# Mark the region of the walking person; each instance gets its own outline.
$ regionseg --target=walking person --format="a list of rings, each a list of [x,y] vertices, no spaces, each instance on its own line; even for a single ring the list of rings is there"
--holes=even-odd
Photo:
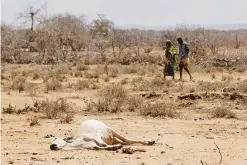
[[[177,40],[179,44],[179,51],[180,61],[179,65],[180,75],[180,81],[182,81],[182,75],[183,69],[189,74],[190,78],[191,82],[193,79],[193,78],[188,68],[189,64],[189,51],[190,51],[186,43],[185,44],[182,38],[178,38]]]
[[[165,64],[163,73],[164,75],[165,80],[166,78],[166,76],[171,76],[174,81],[175,72],[174,74],[174,68],[176,61],[175,57],[176,53],[176,51],[171,41],[169,40],[167,40],[166,43],[166,47],[164,60],[164,64]]]

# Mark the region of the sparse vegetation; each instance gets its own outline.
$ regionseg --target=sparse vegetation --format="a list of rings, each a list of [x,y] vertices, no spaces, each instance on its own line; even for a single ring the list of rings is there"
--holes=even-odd
[[[226,107],[220,107],[216,108],[213,112],[213,113],[212,117],[215,118],[225,118],[232,119],[236,119],[236,115]]]
[[[61,82],[58,80],[54,78],[51,79],[51,80],[46,83],[45,84],[45,92],[49,93],[47,92],[49,91],[54,91],[62,89],[63,86]]]
[[[175,105],[170,105],[163,102],[159,103],[155,103],[151,102],[152,103],[148,103],[144,104],[142,108],[141,109],[141,114],[145,116],[158,117],[167,117],[174,118],[178,116],[178,112],[177,114],[176,109],[174,106]]]
[[[121,112],[122,110],[122,106],[124,102],[126,99],[127,95],[127,91],[122,87],[116,84],[115,84],[108,86],[102,89],[99,94],[101,96],[99,100],[94,104],[96,110],[100,112],[113,112],[111,113]]]
[[[33,116],[29,119],[30,123],[29,125],[31,126],[31,127],[36,125],[40,125],[39,120],[37,116]]]
[[[67,100],[63,98],[60,98],[56,100],[50,100],[48,99],[41,101],[38,103],[39,109],[40,112],[43,113],[44,117],[48,119],[55,119],[62,116],[62,119],[63,121],[69,119],[71,119],[71,115],[75,112],[74,107],[72,104],[73,103],[68,102]],[[62,115],[68,115],[65,117]]]

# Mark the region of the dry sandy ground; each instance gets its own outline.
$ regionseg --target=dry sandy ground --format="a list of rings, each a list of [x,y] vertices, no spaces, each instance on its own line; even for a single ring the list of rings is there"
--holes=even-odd
[[[214,142],[219,146],[223,158],[222,165],[247,165],[247,113],[244,105],[242,109],[234,111],[241,120],[231,119],[208,119],[202,116],[196,116],[195,112],[184,110],[180,111],[186,118],[174,119],[148,118],[143,117],[136,113],[123,113],[115,115],[96,114],[96,115],[81,113],[77,114],[74,121],[70,124],[60,124],[58,120],[48,120],[44,119],[40,120],[40,125],[30,127],[28,119],[32,114],[17,115],[2,114],[1,121],[2,125],[1,132],[1,148],[2,164],[35,165],[68,164],[67,165],[126,165],[145,165],[157,165],[161,164],[168,165],[201,165],[200,161],[204,160],[210,165],[215,165],[219,164],[220,156]],[[87,150],[67,151],[50,151],[49,146],[53,138],[43,138],[50,134],[60,137],[66,137],[72,135],[82,121],[87,119],[98,119],[104,122],[117,131],[130,138],[135,139],[156,140],[155,146],[148,146],[134,145],[133,148],[143,148],[148,152],[142,153],[137,152],[132,155],[122,154],[120,149],[119,152],[111,151],[91,151]],[[6,106],[10,103],[18,107],[22,107],[26,104],[32,104],[32,98],[22,93],[12,92],[10,96],[5,92],[1,92],[2,96],[2,106]],[[56,96],[68,97],[73,95],[70,92],[55,92]],[[80,93],[73,93],[74,96],[78,94],[86,95],[91,97],[95,96],[95,92],[84,91]],[[207,77],[200,77],[199,74],[194,74],[196,79],[211,79],[210,73]],[[207,103],[197,102],[206,110],[211,106]],[[83,106],[79,99],[70,100],[78,105]],[[45,97],[53,97],[52,94],[42,94],[41,99]],[[184,82],[193,86],[197,82]],[[221,73],[217,73],[216,76],[219,80]],[[203,117],[205,120],[199,120],[198,117]],[[243,75],[236,75],[242,78]]]
[[[70,124],[61,124],[55,120],[41,120],[39,126],[29,127],[28,115],[12,115],[2,114],[2,131],[1,133],[2,139],[1,143],[2,147],[1,157],[2,155],[2,164],[9,164],[12,160],[14,164],[23,165],[38,164],[36,165],[61,164],[77,165],[88,164],[93,165],[106,164],[110,165],[121,164],[132,164],[140,165],[144,163],[148,165],[165,164],[183,164],[185,165],[200,164],[200,160],[205,160],[210,165],[215,165],[219,162],[220,158],[218,151],[213,143],[217,143],[222,153],[223,159],[222,165],[247,165],[247,121],[233,120],[192,120],[162,119],[146,118],[132,113],[131,115],[125,114],[120,114],[116,116],[109,115],[93,116],[77,115],[75,120]],[[68,151],[49,151],[49,145],[52,139],[43,137],[49,134],[60,137],[72,135],[77,129],[81,121],[92,118],[101,120],[117,131],[130,138],[139,139],[156,140],[155,146],[146,146],[136,145],[131,147],[136,148],[143,148],[148,151],[144,153],[135,153],[131,155],[122,154],[121,151],[117,152],[109,151],[90,151],[86,150]],[[5,94],[4,99],[11,99],[11,96],[8,98]]]

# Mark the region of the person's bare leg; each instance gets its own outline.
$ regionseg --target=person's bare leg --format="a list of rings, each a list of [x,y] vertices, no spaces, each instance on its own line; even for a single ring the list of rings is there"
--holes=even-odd
[[[152,145],[156,142],[154,141],[145,141],[133,140],[126,138],[122,136],[116,132],[112,130],[113,137],[114,137],[122,141],[124,146],[125,145],[137,144],[137,143],[145,145]]]
[[[189,74],[190,78],[190,80],[194,80],[193,79],[192,75],[191,75],[189,70],[187,66],[184,67],[184,68],[187,73]]]
[[[182,81],[182,77],[183,67],[181,66],[179,67],[180,71],[180,81]]]

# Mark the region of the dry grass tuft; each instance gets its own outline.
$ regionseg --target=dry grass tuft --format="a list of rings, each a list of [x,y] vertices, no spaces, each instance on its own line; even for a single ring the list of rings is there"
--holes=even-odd
[[[99,73],[97,70],[93,72],[84,72],[84,77],[88,79],[99,79],[100,75],[100,71]]]
[[[161,102],[163,103],[148,103],[144,104],[141,110],[141,115],[155,117],[168,117],[173,118],[177,117],[178,113],[176,112],[175,107],[171,106],[169,106],[165,103]]]
[[[237,90],[242,93],[247,93],[247,80],[245,80],[243,81],[238,83],[237,86]]]
[[[27,83],[25,86],[25,90],[28,94],[30,97],[35,97],[37,94],[38,89],[38,85],[34,83]]]
[[[75,112],[73,108],[73,105],[67,101],[67,100],[63,98],[60,98],[56,100],[49,100],[47,99],[38,103],[39,107],[39,111],[44,114],[44,117],[48,119],[55,119],[60,116],[61,117],[62,115],[62,120],[63,118],[64,120],[63,115],[68,115],[68,117],[73,113]]]
[[[235,119],[237,118],[235,114],[226,107],[217,107],[219,108],[215,108],[217,109],[213,111],[212,117],[215,118],[224,118],[231,119]]]
[[[13,80],[11,89],[16,90],[20,91],[18,92],[24,91],[25,88],[26,78],[21,76],[19,77],[17,77]]]
[[[127,107],[129,111],[133,112],[140,108],[144,100],[143,99],[143,98],[138,95],[139,96],[134,95],[136,96],[129,96],[127,100],[126,101]]]
[[[39,120],[37,116],[33,116],[29,119],[30,123],[29,125],[31,126],[31,127],[36,125],[40,125]]]
[[[198,83],[200,90],[204,92],[213,91],[218,91],[222,89],[225,85],[225,83],[221,82],[214,82],[202,81],[198,81]]]
[[[98,102],[94,104],[95,108],[98,112],[109,112],[114,113],[122,111],[122,106],[127,97],[127,92],[123,87],[116,84],[114,84],[109,86],[108,86],[102,89],[99,93],[100,97],[101,97],[98,101]]]
[[[76,68],[78,69],[76,70],[82,71],[89,70],[89,66],[84,64],[77,64]]]
[[[151,86],[150,82],[146,80],[145,81],[143,77],[137,77],[139,78],[134,78],[131,82],[131,83],[133,86],[133,90],[136,91],[148,91],[152,89]]]
[[[240,73],[244,73],[247,69],[247,67],[245,66],[240,66],[236,68],[236,71]]]
[[[70,113],[67,113],[61,116],[60,121],[60,123],[69,123],[73,121],[74,117],[74,113],[72,112],[68,112]]]
[[[134,74],[138,73],[139,69],[139,68],[136,64],[132,64],[130,65],[125,67],[123,72],[126,74]]]
[[[109,77],[116,78],[119,74],[119,69],[116,67],[111,66],[109,69],[108,73]]]
[[[221,80],[223,81],[230,82],[234,79],[233,76],[228,76],[230,75],[225,76],[227,75],[222,75]]]
[[[61,82],[55,78],[52,78],[51,80],[46,83],[45,84],[45,92],[49,93],[47,92],[49,91],[54,91],[62,89],[63,86]]]
[[[75,85],[75,90],[81,90],[86,89],[90,87],[90,81],[88,80],[78,80]]]
[[[215,73],[212,73],[211,76],[211,77],[213,81],[216,77]]]
[[[121,84],[123,85],[128,84],[129,79],[127,78],[125,78],[121,80]]]
[[[74,75],[76,77],[83,77],[83,73],[80,71],[76,71]]]
[[[9,106],[5,108],[2,108],[3,113],[10,114],[12,114],[16,112],[16,106],[12,106],[10,103]]]

